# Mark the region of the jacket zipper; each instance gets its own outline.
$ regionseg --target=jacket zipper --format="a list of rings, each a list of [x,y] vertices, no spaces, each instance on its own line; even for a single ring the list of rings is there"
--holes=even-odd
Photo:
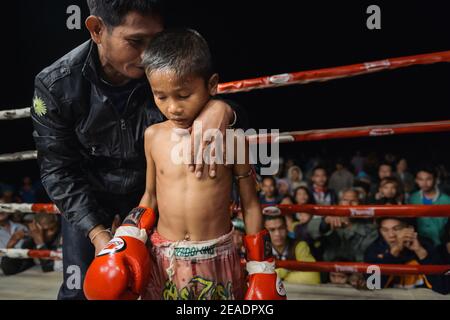
[[[123,146],[123,156],[125,160],[126,158],[129,153],[128,151],[130,147],[130,135],[126,122],[125,117],[129,108],[130,101],[132,97],[139,87],[135,87],[129,96],[126,104],[125,109],[120,119],[121,134]],[[128,182],[131,177],[124,175],[124,179],[123,186],[125,190],[126,186],[127,188]]]

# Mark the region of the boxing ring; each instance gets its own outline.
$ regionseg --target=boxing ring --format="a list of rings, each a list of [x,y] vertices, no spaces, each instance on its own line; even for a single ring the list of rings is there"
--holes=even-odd
[[[450,51],[439,52],[394,58],[343,66],[275,75],[224,83],[219,85],[219,93],[226,94],[262,89],[327,81],[419,65],[426,65],[443,62],[450,62]],[[248,137],[250,143],[288,143],[337,139],[347,139],[359,137],[376,138],[382,136],[444,132],[450,131],[450,120],[439,121],[368,126],[345,128],[283,132],[276,136],[269,135],[256,135]],[[364,205],[352,206],[288,205],[276,205],[263,208],[265,212],[271,214],[278,212],[285,215],[303,212],[321,216],[330,216],[349,217],[363,219],[381,217],[450,217],[450,205]],[[367,273],[369,264],[354,262],[306,262],[285,260],[276,262],[277,267],[300,271],[363,273]],[[450,265],[428,265],[370,264],[378,266],[382,274],[391,275],[424,274],[450,275]],[[32,213],[45,212],[51,214],[59,214],[58,208],[53,204],[37,204],[1,203],[0,211],[14,213],[12,212]],[[37,250],[7,249],[0,248],[0,256],[21,258],[61,259],[61,252]],[[10,162],[32,160],[37,158],[37,151],[25,151],[11,154],[0,155],[0,162]],[[0,120],[12,120],[30,117],[30,108],[0,111]]]

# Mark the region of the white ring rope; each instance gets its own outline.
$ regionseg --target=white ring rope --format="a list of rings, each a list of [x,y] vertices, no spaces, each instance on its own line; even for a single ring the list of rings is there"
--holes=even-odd
[[[24,108],[22,109],[17,109],[0,111],[0,120],[12,120],[25,118],[29,118],[30,116],[30,108]]]
[[[42,212],[55,214],[59,214],[60,212],[56,205],[51,203],[46,204],[42,204],[36,203],[37,204],[23,203],[0,203],[0,212],[11,213],[17,213],[15,212],[24,213],[38,213]]]
[[[24,259],[35,258],[39,259],[58,260],[62,259],[62,251],[46,250],[21,249],[10,249],[0,248],[0,257],[8,257],[14,259]]]
[[[32,160],[37,159],[37,151],[35,150],[33,151],[27,151],[14,153],[10,154],[6,154],[0,155],[0,162],[12,162],[21,161]]]

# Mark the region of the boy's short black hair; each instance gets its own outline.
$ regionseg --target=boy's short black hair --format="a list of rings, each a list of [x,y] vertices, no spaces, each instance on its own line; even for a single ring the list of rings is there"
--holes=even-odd
[[[163,0],[87,0],[87,2],[91,15],[100,17],[104,22],[108,28],[116,27],[122,24],[124,17],[131,12],[137,12],[143,15],[154,15],[164,19],[164,4]]]
[[[208,81],[213,74],[213,65],[211,53],[207,42],[197,31],[190,29],[168,29],[159,33],[153,38],[145,52],[142,63],[148,75],[153,71],[158,70],[173,70],[180,77],[184,77],[188,75],[193,75],[198,76]]]

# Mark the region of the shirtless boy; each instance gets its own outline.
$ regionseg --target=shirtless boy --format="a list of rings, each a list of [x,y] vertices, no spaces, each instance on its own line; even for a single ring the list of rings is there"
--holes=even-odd
[[[210,99],[217,93],[218,75],[213,72],[211,55],[206,41],[195,31],[187,29],[163,31],[154,38],[144,55],[143,62],[156,104],[168,120],[148,128],[145,133],[145,149],[147,161],[147,173],[146,190],[138,207],[131,212],[106,248],[99,253],[87,272],[84,287],[86,296],[91,299],[125,299],[141,297],[145,299],[244,299],[286,299],[284,288],[274,270],[274,263],[267,231],[263,227],[262,214],[248,157],[248,146],[246,146],[246,161],[229,166],[217,165],[215,179],[197,177],[186,165],[175,162],[173,158],[173,150],[180,141],[172,137],[193,126],[193,121]],[[246,228],[244,243],[247,255],[248,290],[240,263],[240,259],[232,240],[233,232],[229,208],[233,176],[237,180]],[[158,220],[155,212],[158,208]]]

